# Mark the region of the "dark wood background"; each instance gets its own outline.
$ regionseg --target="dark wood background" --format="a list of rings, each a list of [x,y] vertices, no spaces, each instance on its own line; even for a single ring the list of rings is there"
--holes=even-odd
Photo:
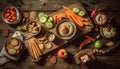
[[[68,52],[71,53],[70,57],[69,57],[70,59],[68,60],[57,59],[57,63],[54,65],[50,63],[48,58],[42,59],[39,64],[38,62],[37,64],[32,62],[30,56],[28,54],[27,50],[23,52],[23,53],[20,60],[17,62],[12,61],[1,66],[0,65],[0,69],[119,69],[120,67],[120,46],[119,46],[116,48],[110,53],[106,55],[102,56],[96,56],[96,60],[92,63],[85,65],[77,65],[73,62],[75,61],[69,60],[72,58],[71,55],[72,56],[79,51],[75,45],[77,45],[81,42],[78,41],[80,40],[79,38],[70,43],[65,45],[65,50],[66,48]],[[38,11],[36,12],[42,11],[46,13],[50,14],[60,9],[62,5],[64,5],[68,6],[72,4],[80,2],[80,0],[48,0],[47,4],[41,8],[38,6],[40,6],[39,4],[39,0],[23,0],[23,4],[24,3],[20,8],[21,12],[24,11]],[[101,0],[101,2],[97,5],[100,7],[99,11],[104,11],[109,17],[114,16],[114,20],[113,23],[116,24],[116,22],[119,26],[120,24],[120,4],[119,6],[120,0]],[[0,16],[1,14],[1,13],[6,6],[11,5],[6,2],[6,0],[0,0]],[[6,28],[10,29],[14,29],[13,28],[6,24],[2,21],[1,16],[0,19],[0,29]],[[84,5],[84,6],[87,10],[89,14],[93,8],[94,10],[95,5],[91,5],[91,7],[90,7],[85,4]],[[1,37],[0,39],[2,39]]]

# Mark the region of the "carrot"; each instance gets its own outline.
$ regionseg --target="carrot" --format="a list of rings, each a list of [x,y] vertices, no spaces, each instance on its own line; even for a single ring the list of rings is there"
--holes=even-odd
[[[29,46],[29,48],[28,46],[30,54],[34,59],[34,54],[32,49],[32,45],[31,47],[32,43],[30,42],[28,42]]]
[[[83,25],[89,26],[90,25],[89,22],[83,22]]]
[[[91,37],[86,35],[85,38],[89,39],[93,41],[96,40]]]
[[[66,12],[68,13],[73,20],[77,25],[82,27],[83,25],[80,20],[75,16],[78,16],[71,11]]]
[[[80,46],[80,50],[81,49],[86,45],[92,42],[90,39],[88,39],[84,40],[79,46]]]
[[[69,13],[70,17],[71,16],[73,20],[77,25],[82,27],[84,25],[90,25],[86,23],[88,22],[88,19],[80,16],[79,16],[76,14],[69,8],[65,6],[62,7],[66,10],[67,10],[67,13]],[[70,20],[72,19],[70,18],[69,16]],[[83,24],[83,22],[84,22],[84,23]],[[67,14],[67,15],[68,15],[68,14]]]
[[[73,22],[74,22],[70,16],[67,12],[66,10],[65,12],[67,17]]]
[[[62,7],[67,10],[70,15],[77,25],[82,26],[83,26],[82,22],[80,21],[79,16],[72,11],[72,10],[65,6]]]
[[[40,57],[42,54],[41,49],[39,47],[35,39],[33,37],[32,40],[37,51]]]
[[[35,48],[35,46],[32,46],[33,51],[35,59],[37,60],[39,57],[37,52]]]
[[[64,18],[67,18],[67,15],[64,13],[60,13],[58,14],[57,14],[53,16],[54,22],[54,23],[58,23],[60,21]]]
[[[54,23],[57,23],[57,17],[55,16],[53,16]]]
[[[55,16],[62,16],[66,14],[64,13],[59,13],[57,14],[53,15]]]
[[[60,13],[53,16],[58,16],[56,17],[60,18],[63,17],[61,18],[66,17],[66,14],[65,13]]]

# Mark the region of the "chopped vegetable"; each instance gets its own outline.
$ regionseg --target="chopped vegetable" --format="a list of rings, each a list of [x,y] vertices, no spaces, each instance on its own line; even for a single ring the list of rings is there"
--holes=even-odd
[[[80,9],[79,11],[79,8],[75,8],[77,7],[73,8],[73,12],[75,13],[79,13]]]
[[[83,17],[79,16],[76,14],[69,8],[65,6],[62,7],[66,10],[66,11],[68,18],[74,22],[76,22],[74,23],[80,27],[83,27],[85,25],[90,25],[88,21],[89,20]],[[85,23],[84,24],[84,22],[85,22]],[[86,24],[87,23],[89,24]]]
[[[78,14],[80,16],[85,16],[85,12],[81,10]]]
[[[53,18],[51,17],[49,17],[47,21],[48,22],[53,22]]]
[[[45,23],[47,21],[47,17],[43,16],[42,15],[39,19],[41,23]]]
[[[43,12],[39,12],[38,14],[38,18],[39,18],[45,15]]]
[[[38,60],[39,60],[39,59],[42,54],[42,53],[41,49],[40,49],[38,44],[35,39],[36,38],[31,38],[28,43],[29,48],[28,46],[30,54],[31,55],[33,59]]]
[[[53,23],[51,22],[46,22],[45,25],[48,29],[49,27],[49,29],[53,27]]]

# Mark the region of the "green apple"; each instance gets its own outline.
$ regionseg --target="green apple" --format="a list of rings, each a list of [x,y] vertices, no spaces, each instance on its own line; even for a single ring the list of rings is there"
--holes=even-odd
[[[103,44],[104,43],[100,40],[96,40],[94,43],[94,47],[98,49],[102,48]]]

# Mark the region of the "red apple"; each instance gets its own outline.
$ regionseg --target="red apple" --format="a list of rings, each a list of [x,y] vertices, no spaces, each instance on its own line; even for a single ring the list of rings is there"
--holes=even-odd
[[[64,59],[68,56],[68,54],[66,50],[64,49],[60,49],[57,54],[58,54],[58,57]]]

